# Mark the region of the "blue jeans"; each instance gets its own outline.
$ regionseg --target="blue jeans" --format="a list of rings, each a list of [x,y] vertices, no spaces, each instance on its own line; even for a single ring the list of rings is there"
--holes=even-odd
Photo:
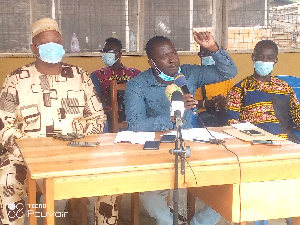
[[[190,225],[214,225],[221,219],[221,215],[214,210],[212,208],[207,205],[205,205],[204,208],[196,213],[190,222]]]
[[[143,204],[145,209],[146,209],[150,216],[156,219],[157,225],[173,225],[173,213],[171,213],[167,203],[167,198],[169,191],[167,190],[163,190],[161,191],[157,191],[140,193],[140,198]],[[214,225],[221,219],[221,215],[211,208],[205,204],[205,208],[197,212],[191,220],[190,225]]]

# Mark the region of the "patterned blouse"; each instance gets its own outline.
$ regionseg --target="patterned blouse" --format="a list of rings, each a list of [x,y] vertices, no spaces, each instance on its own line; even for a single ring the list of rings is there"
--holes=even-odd
[[[283,118],[283,115],[287,115],[288,119],[292,121],[294,127],[300,128],[300,106],[296,96],[291,86],[289,86],[286,82],[274,77],[271,77],[271,81],[263,82],[258,80],[252,76],[249,76],[238,83],[230,90],[227,96],[227,116],[228,124],[243,122],[250,122],[263,129],[266,131],[284,138],[287,138],[287,134],[282,130],[282,127],[279,122],[279,118]],[[283,112],[287,110],[287,114]]]

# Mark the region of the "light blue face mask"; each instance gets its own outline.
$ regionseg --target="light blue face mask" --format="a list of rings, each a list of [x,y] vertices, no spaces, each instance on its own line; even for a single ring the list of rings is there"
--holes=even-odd
[[[201,58],[201,65],[204,66],[215,65],[215,62],[212,56],[205,56]]]
[[[165,81],[174,81],[174,78],[165,74],[162,72],[160,72],[160,74],[158,76]]]
[[[43,61],[47,63],[55,64],[60,62],[62,59],[65,53],[65,50],[64,50],[62,45],[56,43],[50,42],[49,43],[43,44],[38,46],[40,58]]]
[[[168,82],[169,81],[174,81],[174,77],[169,76],[167,75],[159,69],[157,67],[153,60],[152,61],[155,66],[155,68],[159,74],[158,75],[161,79]],[[179,66],[178,71],[179,74],[181,72],[181,68]]]
[[[271,73],[274,67],[274,62],[255,61],[254,62],[254,68],[257,74],[261,76],[266,76]]]
[[[102,60],[105,64],[107,66],[111,66],[115,64],[118,59],[115,59],[115,54],[113,53],[107,52],[109,53],[102,53]]]

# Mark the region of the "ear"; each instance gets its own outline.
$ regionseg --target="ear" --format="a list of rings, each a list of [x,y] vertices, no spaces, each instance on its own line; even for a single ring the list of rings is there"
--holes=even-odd
[[[121,60],[122,55],[122,51],[118,52],[115,56],[115,58],[118,58],[118,60]]]
[[[152,59],[148,59],[148,63],[150,66],[150,67],[154,68],[155,66]]]
[[[30,46],[31,50],[34,56],[35,54],[35,56],[39,55],[39,51],[37,47],[35,47],[37,46],[32,43]]]
[[[274,62],[274,66],[278,61],[278,59],[277,56]]]
[[[122,55],[122,51],[121,50],[115,55],[120,55],[121,58]]]
[[[35,46],[32,42],[30,46],[32,52],[34,53],[35,49]]]
[[[254,54],[252,52],[251,58],[254,63]]]

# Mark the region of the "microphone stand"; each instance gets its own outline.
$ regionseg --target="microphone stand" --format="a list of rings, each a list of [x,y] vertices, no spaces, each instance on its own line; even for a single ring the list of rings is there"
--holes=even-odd
[[[174,182],[173,201],[174,205],[173,214],[173,225],[178,225],[178,205],[179,199],[178,180],[178,161],[180,156],[181,162],[181,174],[183,175],[185,174],[185,155],[187,156],[186,157],[190,157],[190,147],[186,146],[186,151],[183,146],[182,130],[182,126],[183,124],[181,118],[181,114],[179,110],[176,110],[174,113],[176,124],[177,132],[177,136],[175,142],[175,147],[174,149],[170,149],[170,154],[174,154],[175,156],[175,177]]]

